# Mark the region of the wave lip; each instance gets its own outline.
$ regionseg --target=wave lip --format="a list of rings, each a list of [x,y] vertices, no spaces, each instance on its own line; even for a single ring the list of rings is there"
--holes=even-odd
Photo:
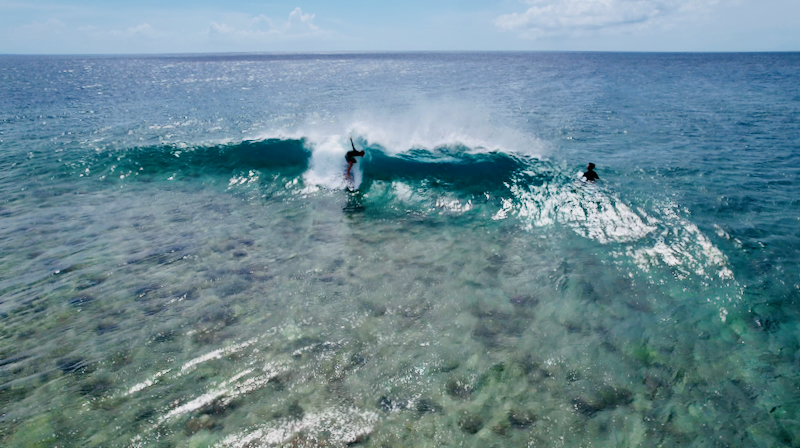
[[[510,180],[513,174],[525,166],[525,161],[513,155],[501,152],[471,153],[467,147],[457,146],[453,147],[441,147],[433,150],[415,149],[396,155],[391,155],[379,150],[370,152],[370,156],[364,164],[364,174],[370,179],[388,181],[401,179],[426,180],[473,190],[488,187],[496,188]]]

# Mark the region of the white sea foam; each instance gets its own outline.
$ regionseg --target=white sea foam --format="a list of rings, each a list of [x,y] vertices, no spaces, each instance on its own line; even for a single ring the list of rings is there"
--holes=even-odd
[[[674,268],[675,276],[680,279],[684,279],[694,275],[707,280],[718,279],[724,281],[733,280],[733,271],[729,268],[727,258],[695,224],[680,216],[676,210],[677,205],[673,203],[667,203],[657,209],[661,219],[650,217],[653,221],[657,222],[660,230],[649,243],[641,247],[628,246],[623,253],[631,259],[643,271],[648,272],[653,268],[662,264]],[[613,253],[617,256],[621,255],[620,251]]]
[[[582,236],[596,240],[604,244],[615,242],[621,243],[639,240],[655,230],[653,226],[647,224],[622,201],[592,185],[573,183],[563,185],[556,182],[546,183],[540,186],[514,182],[508,185],[516,201],[515,206],[506,199],[503,203],[503,208],[495,215],[495,219],[502,219],[515,207],[514,213],[530,227],[541,227],[558,223],[566,224]]]
[[[726,257],[695,224],[680,215],[674,203],[663,204],[648,213],[642,209],[634,210],[614,195],[595,185],[578,182],[562,184],[554,181],[540,186],[529,185],[524,182],[513,182],[508,185],[514,197],[502,200],[502,207],[492,218],[496,220],[505,219],[510,215],[515,215],[523,221],[528,228],[549,226],[558,223],[569,227],[578,234],[603,244],[619,243],[621,248],[610,252],[617,258],[624,257],[632,262],[641,272],[648,272],[658,266],[670,267],[677,279],[699,278],[705,281],[719,281],[736,283]]]
[[[352,408],[350,409],[335,407],[318,412],[305,414],[302,419],[296,420],[284,419],[264,425],[252,430],[228,436],[215,446],[224,447],[273,446],[286,443],[298,434],[302,434],[310,441],[320,440],[326,438],[331,443],[342,446],[357,442],[363,437],[371,433],[380,419],[376,413]]]
[[[313,145],[312,156],[309,169],[304,175],[304,182],[308,185],[321,186],[330,189],[340,189],[346,187],[345,174],[347,163],[345,159],[345,154],[349,149],[349,139],[340,135],[331,135]],[[357,188],[362,182],[362,173],[357,162],[351,170],[353,177],[353,185]]]

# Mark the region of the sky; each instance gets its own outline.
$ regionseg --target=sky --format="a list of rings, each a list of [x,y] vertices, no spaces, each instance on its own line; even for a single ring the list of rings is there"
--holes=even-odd
[[[295,1],[213,0],[0,0],[0,54],[139,54],[162,53],[396,51],[800,51],[800,0],[402,0]]]

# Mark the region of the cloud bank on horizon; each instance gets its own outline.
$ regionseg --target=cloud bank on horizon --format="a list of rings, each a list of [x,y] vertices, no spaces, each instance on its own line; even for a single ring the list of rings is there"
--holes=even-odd
[[[252,17],[238,17],[232,25],[224,22],[218,23],[214,21],[210,22],[209,27],[203,34],[211,39],[225,39],[232,43],[241,42],[258,42],[267,43],[277,40],[296,39],[319,38],[329,36],[329,32],[320,28],[313,23],[315,14],[304,14],[300,7],[296,7],[289,15],[288,21],[281,22],[273,20],[262,14]]]
[[[6,45],[0,44],[0,53],[162,53],[179,52],[280,50],[282,45],[290,50],[308,51],[315,41],[323,40],[333,35],[331,31],[321,28],[314,23],[315,15],[311,13],[304,13],[300,7],[296,7],[282,18],[234,12],[216,12],[212,14],[178,11],[167,11],[145,14],[139,22],[133,17],[128,21],[133,23],[127,26],[122,21],[96,14],[89,20],[76,19],[73,10],[42,20],[35,20],[0,31],[0,36],[7,35]],[[307,48],[294,48],[292,43],[306,43]],[[0,2],[0,13],[9,4]]]
[[[493,23],[501,29],[519,32],[520,37],[535,39],[547,35],[562,36],[599,34],[604,31],[618,31],[635,28],[644,29],[655,26],[671,26],[679,21],[689,19],[693,14],[709,13],[719,1],[715,0],[524,0],[530,6],[525,12],[504,14],[496,18]]]
[[[535,0],[480,2],[471,1],[429,3],[422,0],[368,4],[343,2],[334,6],[320,0],[288,3],[255,4],[253,0],[230,0],[222,6],[215,0],[175,0],[169,1],[143,0],[137,5],[116,0],[100,3],[94,0],[30,0],[26,1],[0,0],[0,53],[33,54],[229,52],[291,51],[537,50],[620,51],[800,51],[800,29],[791,18],[800,16],[800,3],[796,0],[773,0],[765,4],[752,0]]]

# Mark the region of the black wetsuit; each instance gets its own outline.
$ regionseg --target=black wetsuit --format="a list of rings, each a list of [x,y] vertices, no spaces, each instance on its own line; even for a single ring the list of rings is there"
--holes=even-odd
[[[587,181],[594,182],[595,180],[599,180],[599,177],[596,172],[591,169],[588,169],[583,175],[583,176]]]
[[[357,151],[354,146],[351,139],[351,145],[353,149],[351,151],[347,152],[345,157],[347,162],[353,164],[357,163],[355,157],[359,156],[363,157],[365,155],[365,151]]]
[[[364,156],[364,152],[353,149],[352,151],[347,152],[345,157],[347,162],[350,163],[357,163],[355,157],[360,156]]]

